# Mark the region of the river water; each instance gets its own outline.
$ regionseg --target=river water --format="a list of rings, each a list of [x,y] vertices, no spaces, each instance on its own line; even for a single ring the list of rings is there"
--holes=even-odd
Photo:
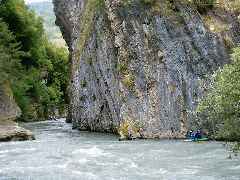
[[[122,180],[240,180],[240,158],[235,158],[231,160],[226,158],[228,154],[221,143],[212,142],[196,143],[177,141],[168,141],[148,140],[119,142],[116,136],[96,133],[81,132],[71,129],[71,125],[67,124],[63,121],[52,122],[48,121],[44,122],[25,124],[24,126],[32,130],[36,134],[37,141],[16,142],[0,143],[0,180],[113,180],[117,179]]]

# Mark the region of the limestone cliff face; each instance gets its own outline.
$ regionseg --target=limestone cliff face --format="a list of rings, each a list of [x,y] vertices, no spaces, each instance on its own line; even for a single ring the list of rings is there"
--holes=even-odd
[[[8,83],[3,83],[5,84],[0,84],[0,121],[10,120],[14,120],[21,115],[21,111],[20,109],[16,103],[13,97],[13,95],[10,86],[9,87]]]
[[[230,60],[225,49],[226,39],[233,44],[239,41],[237,28],[229,29],[220,32],[214,31],[216,27],[208,26],[206,17],[216,18],[214,13],[201,16],[196,9],[179,1],[158,0],[153,3],[143,3],[147,1],[135,0],[128,1],[116,0],[54,0],[57,23],[61,28],[71,54],[71,64],[72,68],[70,88],[70,115],[74,127],[83,130],[106,132],[115,132],[120,123],[127,120],[138,122],[143,127],[146,137],[152,138],[157,137],[161,138],[176,137],[181,138],[192,123],[192,113],[195,109],[199,99],[203,93],[206,82],[203,78]],[[238,27],[239,23],[233,14],[232,18],[223,18],[231,16],[222,16],[217,19],[228,27]]]

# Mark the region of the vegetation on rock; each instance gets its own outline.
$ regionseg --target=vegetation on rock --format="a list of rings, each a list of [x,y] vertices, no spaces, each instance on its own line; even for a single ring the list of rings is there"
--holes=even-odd
[[[138,135],[139,133],[141,127],[142,129],[142,125],[139,122],[131,120],[124,120],[120,125],[118,128],[118,132],[121,137],[124,138],[128,138],[129,136],[130,131],[132,134],[132,136],[136,137],[140,136]]]
[[[134,89],[135,83],[135,79],[133,75],[134,74],[129,73],[129,74],[124,75],[122,82],[124,86],[128,88],[129,90],[133,91]]]

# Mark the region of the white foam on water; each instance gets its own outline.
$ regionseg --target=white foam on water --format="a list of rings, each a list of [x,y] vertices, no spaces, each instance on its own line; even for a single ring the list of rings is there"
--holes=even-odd
[[[159,153],[157,154],[162,153],[170,153],[172,151],[168,150],[162,149],[155,150],[157,149],[153,150],[150,150],[150,153]]]
[[[236,166],[235,166],[228,168],[231,170],[240,170],[240,165]]]
[[[18,166],[14,166],[2,168],[0,169],[0,173],[6,173],[11,174],[18,173],[22,173],[24,174],[26,172],[44,172],[50,169],[66,169],[68,165],[68,163],[63,164],[46,166],[25,166],[23,165],[22,167]]]
[[[135,162],[131,162],[130,166],[129,164],[130,168],[138,168],[138,166]]]
[[[170,178],[163,178],[163,177],[167,176],[165,177],[169,177],[168,173],[170,172],[168,171],[167,170],[162,168],[153,170],[154,169],[144,169],[140,168],[137,173],[137,174],[141,176],[145,176],[146,178],[146,180],[149,179],[153,179],[166,180],[170,180]]]
[[[60,165],[56,165],[56,168],[62,169],[66,169],[69,163],[67,163]]]
[[[98,180],[110,180],[123,179],[138,180],[142,179],[176,180],[196,179],[201,180],[226,180],[226,178],[233,180],[239,180],[240,164],[234,160],[227,160],[225,154],[225,149],[216,150],[217,145],[207,145],[206,151],[199,145],[194,143],[190,145],[185,143],[177,142],[176,147],[173,147],[174,144],[171,140],[167,146],[167,141],[155,141],[144,144],[132,142],[123,143],[113,141],[105,137],[99,142],[99,137],[86,136],[81,137],[76,130],[76,136],[71,134],[65,136],[65,129],[63,137],[54,127],[48,131],[44,131],[49,126],[48,122],[36,127],[32,124],[32,129],[35,129],[39,141],[35,141],[0,144],[0,175],[23,178],[24,180],[29,179],[38,179],[45,180],[49,178],[52,180],[69,179]],[[36,156],[28,157],[36,152]],[[217,163],[222,163],[220,169]],[[56,138],[56,132],[60,137]],[[5,163],[8,159],[12,161]],[[71,133],[71,126],[68,131]]]
[[[17,149],[8,150],[4,150],[0,151],[0,156],[1,154],[14,153],[23,153],[25,151],[29,152],[30,151],[34,151],[37,149],[35,148],[15,148]]]
[[[72,174],[78,175],[82,178],[88,180],[94,180],[98,179],[96,175],[90,172],[85,172],[73,170],[72,171],[71,170]]]
[[[124,167],[124,169],[128,171],[128,170],[133,169],[140,169],[139,165],[135,162],[132,160],[128,158],[119,158],[117,165],[121,165],[120,166]]]
[[[79,149],[72,152],[72,154],[82,154],[92,157],[106,156],[108,153],[106,153],[101,149],[96,146],[95,146],[91,148],[89,148]]]
[[[146,172],[156,176],[159,175],[163,175],[168,173],[170,171],[165,170],[167,169],[159,168],[161,169],[153,170],[151,172],[151,170],[148,172]]]
[[[193,175],[198,173],[200,171],[196,169],[189,169],[185,168],[181,170],[178,174],[189,175]]]
[[[83,158],[79,160],[78,163],[83,164],[87,164],[85,163],[89,162],[89,160],[85,158]]]
[[[166,170],[166,169],[160,168],[159,171],[160,174],[165,174],[169,172]]]
[[[0,154],[0,159],[2,159],[3,158],[7,156],[4,154]]]

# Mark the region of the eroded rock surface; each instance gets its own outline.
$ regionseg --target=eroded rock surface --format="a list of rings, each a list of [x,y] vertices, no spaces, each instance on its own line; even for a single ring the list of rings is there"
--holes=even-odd
[[[7,120],[13,120],[21,115],[21,111],[19,107],[17,105],[13,97],[13,95],[10,87],[8,83],[6,82],[2,83],[4,84],[0,84],[0,121]]]
[[[0,123],[0,142],[11,141],[21,141],[30,140],[34,140],[35,138],[31,131],[30,131],[18,126],[18,124],[11,121],[6,121],[8,122]]]
[[[105,132],[116,132],[117,127],[124,121],[135,121],[143,128],[145,137],[152,138],[167,138],[171,137],[182,138],[192,125],[192,113],[196,108],[199,99],[203,94],[206,81],[204,77],[223,65],[229,62],[229,58],[226,48],[225,36],[218,32],[213,32],[213,27],[208,27],[203,18],[196,9],[180,1],[157,0],[154,4],[146,4],[139,0],[126,1],[116,0],[54,0],[57,23],[61,28],[70,50],[72,67],[70,88],[70,110],[69,114],[72,120],[75,129]],[[223,31],[232,43],[237,43],[236,28]],[[238,27],[239,23],[236,19],[226,20],[226,25],[230,27],[234,26]]]
[[[18,126],[19,125],[12,120],[14,120],[21,115],[21,111],[19,107],[17,105],[13,97],[13,95],[10,87],[8,83],[4,81],[4,84],[0,84],[0,142],[3,141],[16,141],[29,140],[33,140],[34,138],[33,134],[29,131],[25,129]]]

